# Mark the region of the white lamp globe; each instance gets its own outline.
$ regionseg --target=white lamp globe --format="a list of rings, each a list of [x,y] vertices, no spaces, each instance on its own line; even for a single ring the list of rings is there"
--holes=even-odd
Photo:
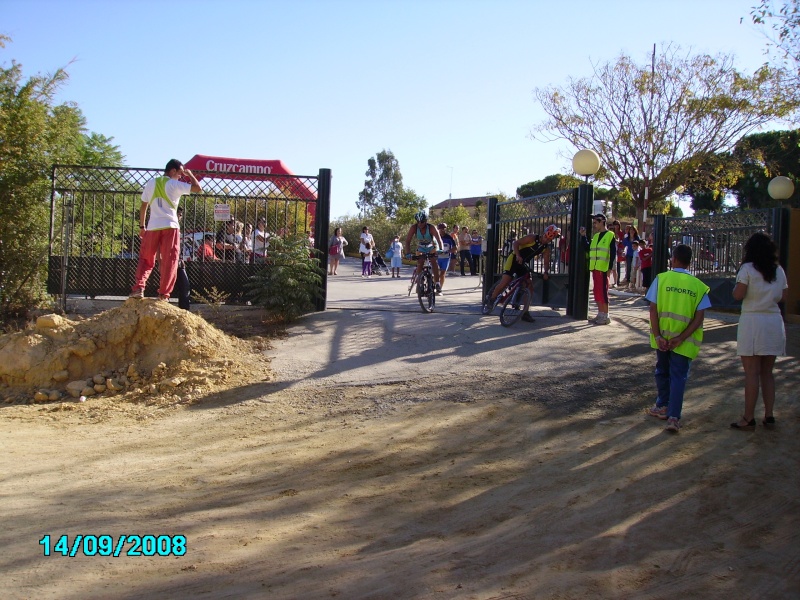
[[[794,192],[794,183],[788,177],[782,176],[777,176],[769,182],[767,190],[770,197],[777,200],[785,200],[791,197]]]
[[[597,153],[589,149],[582,149],[575,154],[572,161],[574,172],[587,177],[596,173],[600,167],[600,159]]]

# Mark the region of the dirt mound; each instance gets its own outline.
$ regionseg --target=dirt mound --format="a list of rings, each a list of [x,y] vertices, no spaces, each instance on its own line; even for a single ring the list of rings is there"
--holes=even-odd
[[[268,360],[258,352],[264,347],[264,342],[246,342],[225,334],[202,318],[165,302],[145,300],[128,300],[120,306],[81,321],[72,321],[56,314],[41,316],[32,330],[0,337],[0,393],[6,402],[43,401],[94,395],[130,394],[155,396],[180,391],[195,398],[199,393],[219,390],[244,381],[269,379]]]

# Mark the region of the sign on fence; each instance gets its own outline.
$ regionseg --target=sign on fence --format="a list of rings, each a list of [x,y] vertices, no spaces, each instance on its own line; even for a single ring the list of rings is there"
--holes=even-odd
[[[226,222],[230,220],[231,216],[230,205],[226,204],[214,204],[214,222]]]

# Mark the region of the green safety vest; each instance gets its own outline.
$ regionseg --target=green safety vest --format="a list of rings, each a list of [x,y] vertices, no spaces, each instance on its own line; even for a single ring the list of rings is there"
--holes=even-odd
[[[595,234],[592,239],[589,251],[589,270],[595,270],[605,272],[609,271],[611,255],[611,245],[615,238],[614,234],[610,231]]]
[[[697,307],[710,288],[697,278],[687,273],[672,271],[668,271],[658,274],[658,285],[657,298],[659,327],[662,337],[670,339],[680,335],[688,326],[694,317]],[[702,324],[692,334],[677,347],[673,351],[688,358],[693,359],[698,355],[703,338],[703,329]],[[658,346],[651,327],[650,340],[652,348],[657,350]]]
[[[157,177],[155,180],[155,185],[152,199],[151,201],[157,198],[161,198],[166,201],[169,206],[174,209],[177,208],[173,204],[166,192],[165,185],[169,181],[169,177],[164,176],[162,177]]]

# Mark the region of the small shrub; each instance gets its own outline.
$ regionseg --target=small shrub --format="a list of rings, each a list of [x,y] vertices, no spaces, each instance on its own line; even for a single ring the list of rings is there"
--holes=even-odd
[[[269,258],[267,266],[251,278],[245,285],[247,296],[253,304],[261,306],[268,312],[278,316],[285,321],[291,321],[313,310],[315,301],[322,296],[320,289],[322,284],[323,272],[318,258],[310,255],[316,251],[309,248],[304,238],[287,240],[274,237],[270,240]]]

